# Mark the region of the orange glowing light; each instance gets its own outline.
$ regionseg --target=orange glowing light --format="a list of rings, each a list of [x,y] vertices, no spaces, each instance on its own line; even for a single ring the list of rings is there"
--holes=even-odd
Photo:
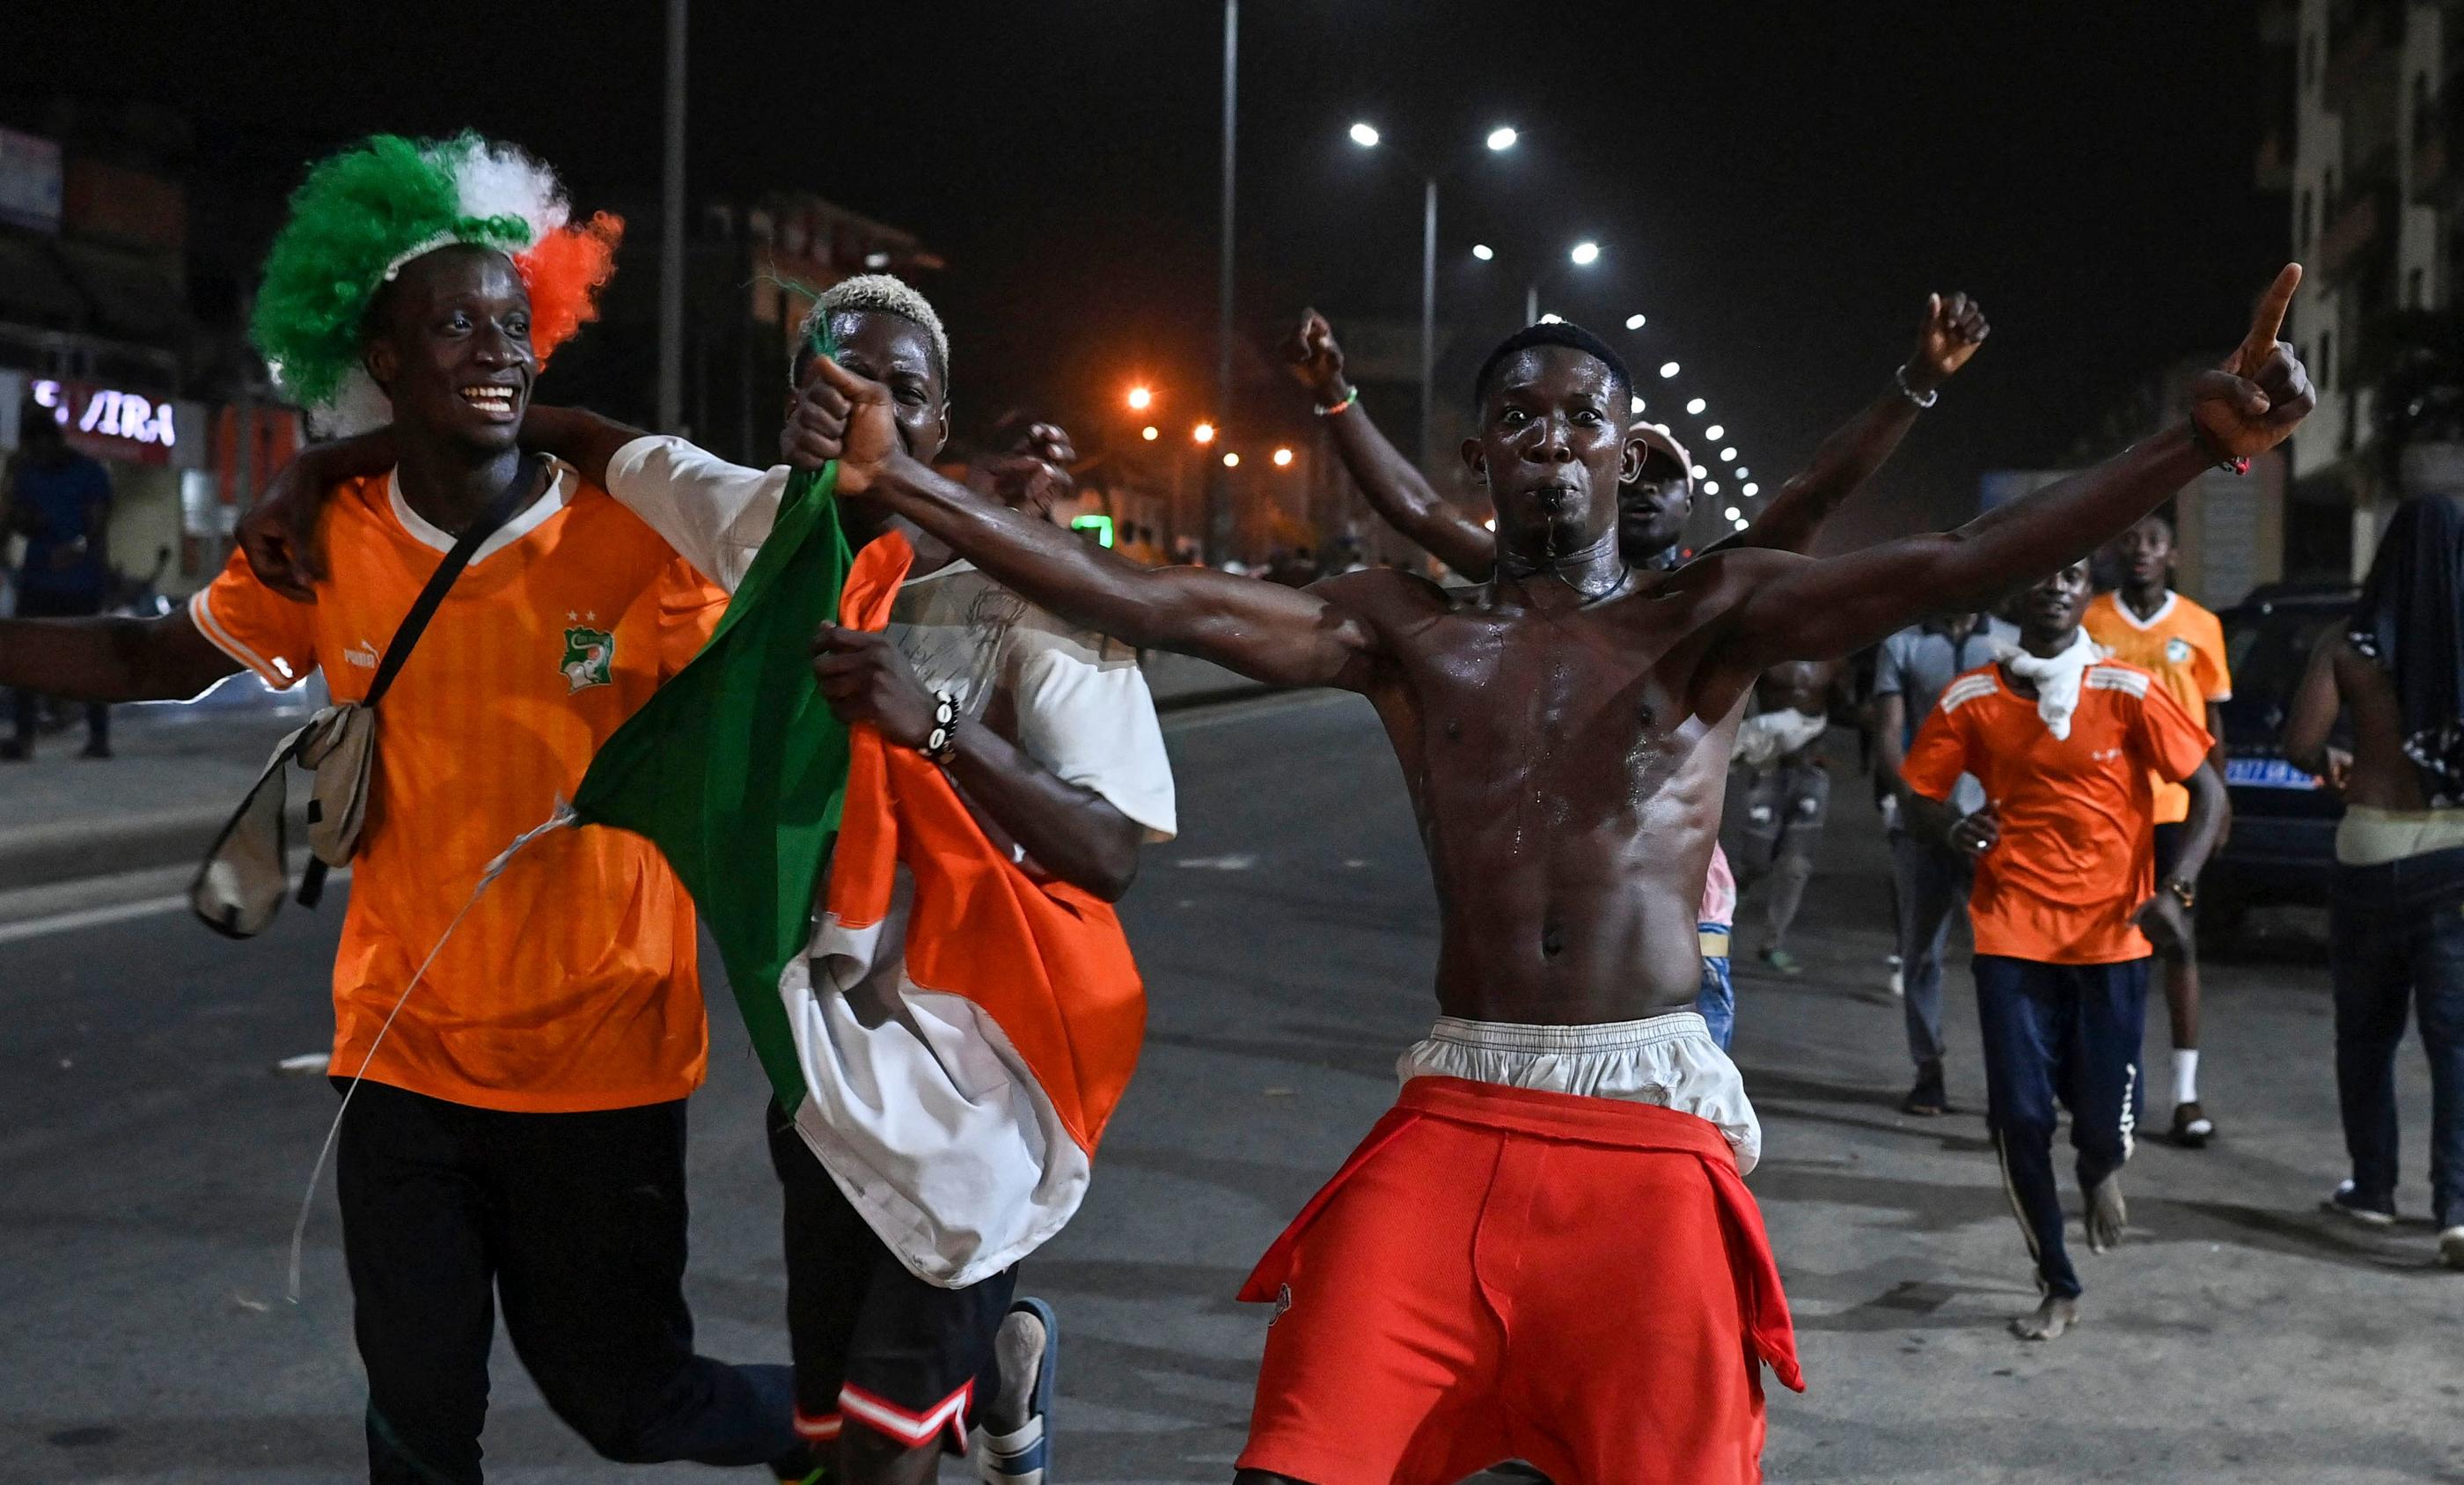
[[[1293,461],[1294,456],[1291,449],[1287,448],[1278,448],[1273,452],[1272,458],[1273,463],[1279,467],[1288,467]]]
[[[1208,444],[1213,442],[1217,435],[1217,429],[1213,424],[1206,422],[1199,422],[1193,430],[1192,435],[1194,440],[1200,444]]]
[[[1159,431],[1155,426],[1150,425],[1141,429],[1141,437],[1147,441],[1155,441],[1159,436]]]
[[[1144,410],[1152,405],[1155,397],[1152,389],[1144,386],[1137,386],[1131,388],[1127,396],[1128,406],[1134,410]]]

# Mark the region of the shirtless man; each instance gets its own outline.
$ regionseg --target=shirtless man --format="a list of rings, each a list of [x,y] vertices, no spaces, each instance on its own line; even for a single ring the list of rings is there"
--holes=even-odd
[[[2392,1227],[2399,1160],[2393,1059],[2415,1004],[2432,1085],[2430,1175],[2440,1262],[2464,1271],[2464,649],[2457,644],[2455,615],[2464,606],[2464,469],[2449,467],[2424,481],[2433,491],[2407,500],[2390,522],[2350,621],[2321,637],[2284,728],[2285,754],[2342,793],[2347,807],[2335,842],[2338,865],[2330,907],[2337,1079],[2351,1174],[2324,1202],[2329,1211],[2373,1227]],[[2409,477],[2453,444],[2433,444],[2408,451]],[[2352,722],[2352,751],[2329,746],[2340,712]]]
[[[1751,527],[1716,544],[1807,552],[1828,516],[1887,460],[1922,410],[1935,403],[1940,386],[1962,368],[1991,332],[1980,305],[1964,293],[1929,296],[1912,351],[1895,371],[1892,386],[1827,438],[1806,470],[1785,482]],[[1345,374],[1345,355],[1325,317],[1309,309],[1285,349],[1290,370],[1331,424],[1338,454],[1370,505],[1387,521],[1468,579],[1486,582],[1495,567],[1496,535],[1438,494],[1374,424]],[[1664,426],[1636,419],[1628,432],[1645,443],[1641,469],[1619,486],[1618,546],[1628,563],[1658,569],[1676,566],[1696,494],[1690,454]],[[1726,850],[1714,843],[1699,914],[1698,934],[1703,964],[1697,1006],[1724,1052],[1731,1043],[1735,1005],[1728,959],[1738,887]],[[1793,967],[1775,931],[1764,958],[1788,973]]]
[[[2299,274],[2288,266],[2226,366],[2198,380],[2189,422],[1948,533],[1914,536],[1824,562],[1770,550],[1731,550],[1665,574],[1636,569],[1618,548],[1617,488],[1639,470],[1643,449],[1625,428],[1632,385],[1613,350],[1574,325],[1536,324],[1504,342],[1477,375],[1478,432],[1462,453],[1498,510],[1497,577],[1460,594],[1406,573],[1365,570],[1295,590],[1191,569],[1139,569],[943,478],[902,449],[887,390],[822,361],[797,410],[799,462],[840,457],[839,491],[883,502],[1033,601],[1129,643],[1201,655],[1275,685],[1331,685],[1367,696],[1383,721],[1413,796],[1441,905],[1438,1029],[1405,1056],[1398,1106],[1266,1257],[1243,1295],[1276,1302],[1240,1485],[1447,1482],[1514,1455],[1563,1480],[1728,1482],[1756,1479],[1763,1421],[1757,1357],[1801,1386],[1777,1276],[1739,1174],[1757,1158],[1760,1132],[1737,1074],[1691,1009],[1699,983],[1693,919],[1718,822],[1720,787],[1747,690],[1774,663],[1842,656],[1934,609],[1973,606],[2106,540],[2211,465],[2273,448],[2314,404],[2305,374],[2276,334]]]

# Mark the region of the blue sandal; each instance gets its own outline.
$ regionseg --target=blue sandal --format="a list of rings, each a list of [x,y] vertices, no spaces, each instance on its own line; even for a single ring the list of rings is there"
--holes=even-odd
[[[978,1429],[982,1449],[979,1463],[979,1476],[989,1485],[1050,1485],[1051,1438],[1050,1419],[1057,1381],[1059,1343],[1058,1321],[1049,1304],[1032,1297],[1016,1300],[1008,1313],[1032,1313],[1044,1325],[1045,1339],[1026,1420],[1016,1432],[1002,1439],[1011,1448],[996,1449],[990,1432]]]

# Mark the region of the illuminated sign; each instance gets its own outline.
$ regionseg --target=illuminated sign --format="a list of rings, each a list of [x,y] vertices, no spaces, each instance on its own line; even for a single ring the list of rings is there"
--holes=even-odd
[[[49,380],[35,380],[30,385],[33,402],[53,410],[57,423],[95,437],[122,440],[152,448],[170,449],[178,445],[173,404],[168,399],[158,403],[136,393],[108,388],[89,388]]]

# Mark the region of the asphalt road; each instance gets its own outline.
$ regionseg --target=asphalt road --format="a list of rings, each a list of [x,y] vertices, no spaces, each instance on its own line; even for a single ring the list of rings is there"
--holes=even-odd
[[[1796,1310],[1811,1393],[1773,1395],[1768,1473],[1778,1481],[2464,1481],[2464,1276],[2431,1268],[2425,1226],[2362,1235],[2312,1211],[2340,1172],[2322,970],[2299,944],[2211,969],[2207,1097],[2225,1137],[2202,1154],[2144,1143],[2126,1177],[2134,1229],[2119,1254],[2080,1258],[2089,1289],[2083,1327],[2058,1343],[2025,1347],[2000,1328],[2035,1293],[1978,1117],[1915,1121],[1894,1112],[1905,1067],[1896,1007],[1879,987],[1885,910],[1879,839],[1844,787],[1804,942],[1814,968],[1795,982],[1742,975],[1739,1058],[1766,1124],[1766,1159],[1753,1178]],[[324,972],[339,917],[332,906],[232,945],[166,912],[0,926],[0,1481],[306,1482],[349,1479],[361,1469],[361,1397],[329,1185],[310,1227],[303,1302],[283,1299],[285,1247],[299,1190],[335,1102],[322,1081],[272,1072],[277,1058],[325,1046]],[[1435,914],[1397,773],[1358,702],[1283,698],[1173,719],[1184,836],[1152,853],[1127,912],[1154,998],[1150,1047],[1078,1221],[1028,1267],[1025,1288],[1056,1301],[1065,1323],[1060,1481],[1225,1481],[1240,1442],[1265,1316],[1230,1299],[1250,1263],[1390,1100],[1394,1054],[1427,1024]],[[693,1102],[694,1301],[704,1349],[736,1359],[782,1359],[776,1192],[759,1141],[759,1078],[716,988],[712,1082]],[[501,1345],[488,1444],[495,1481],[686,1481],[710,1472],[605,1466],[555,1422]],[[2422,1211],[2426,1078],[2406,1052],[2407,1211]],[[1964,972],[1953,986],[1953,1047],[1974,1048]],[[1953,1095],[1973,1109],[1983,1088],[1969,1054],[1953,1067]],[[70,891],[13,911],[92,909],[96,894]],[[119,900],[177,890],[161,878],[114,888]]]

